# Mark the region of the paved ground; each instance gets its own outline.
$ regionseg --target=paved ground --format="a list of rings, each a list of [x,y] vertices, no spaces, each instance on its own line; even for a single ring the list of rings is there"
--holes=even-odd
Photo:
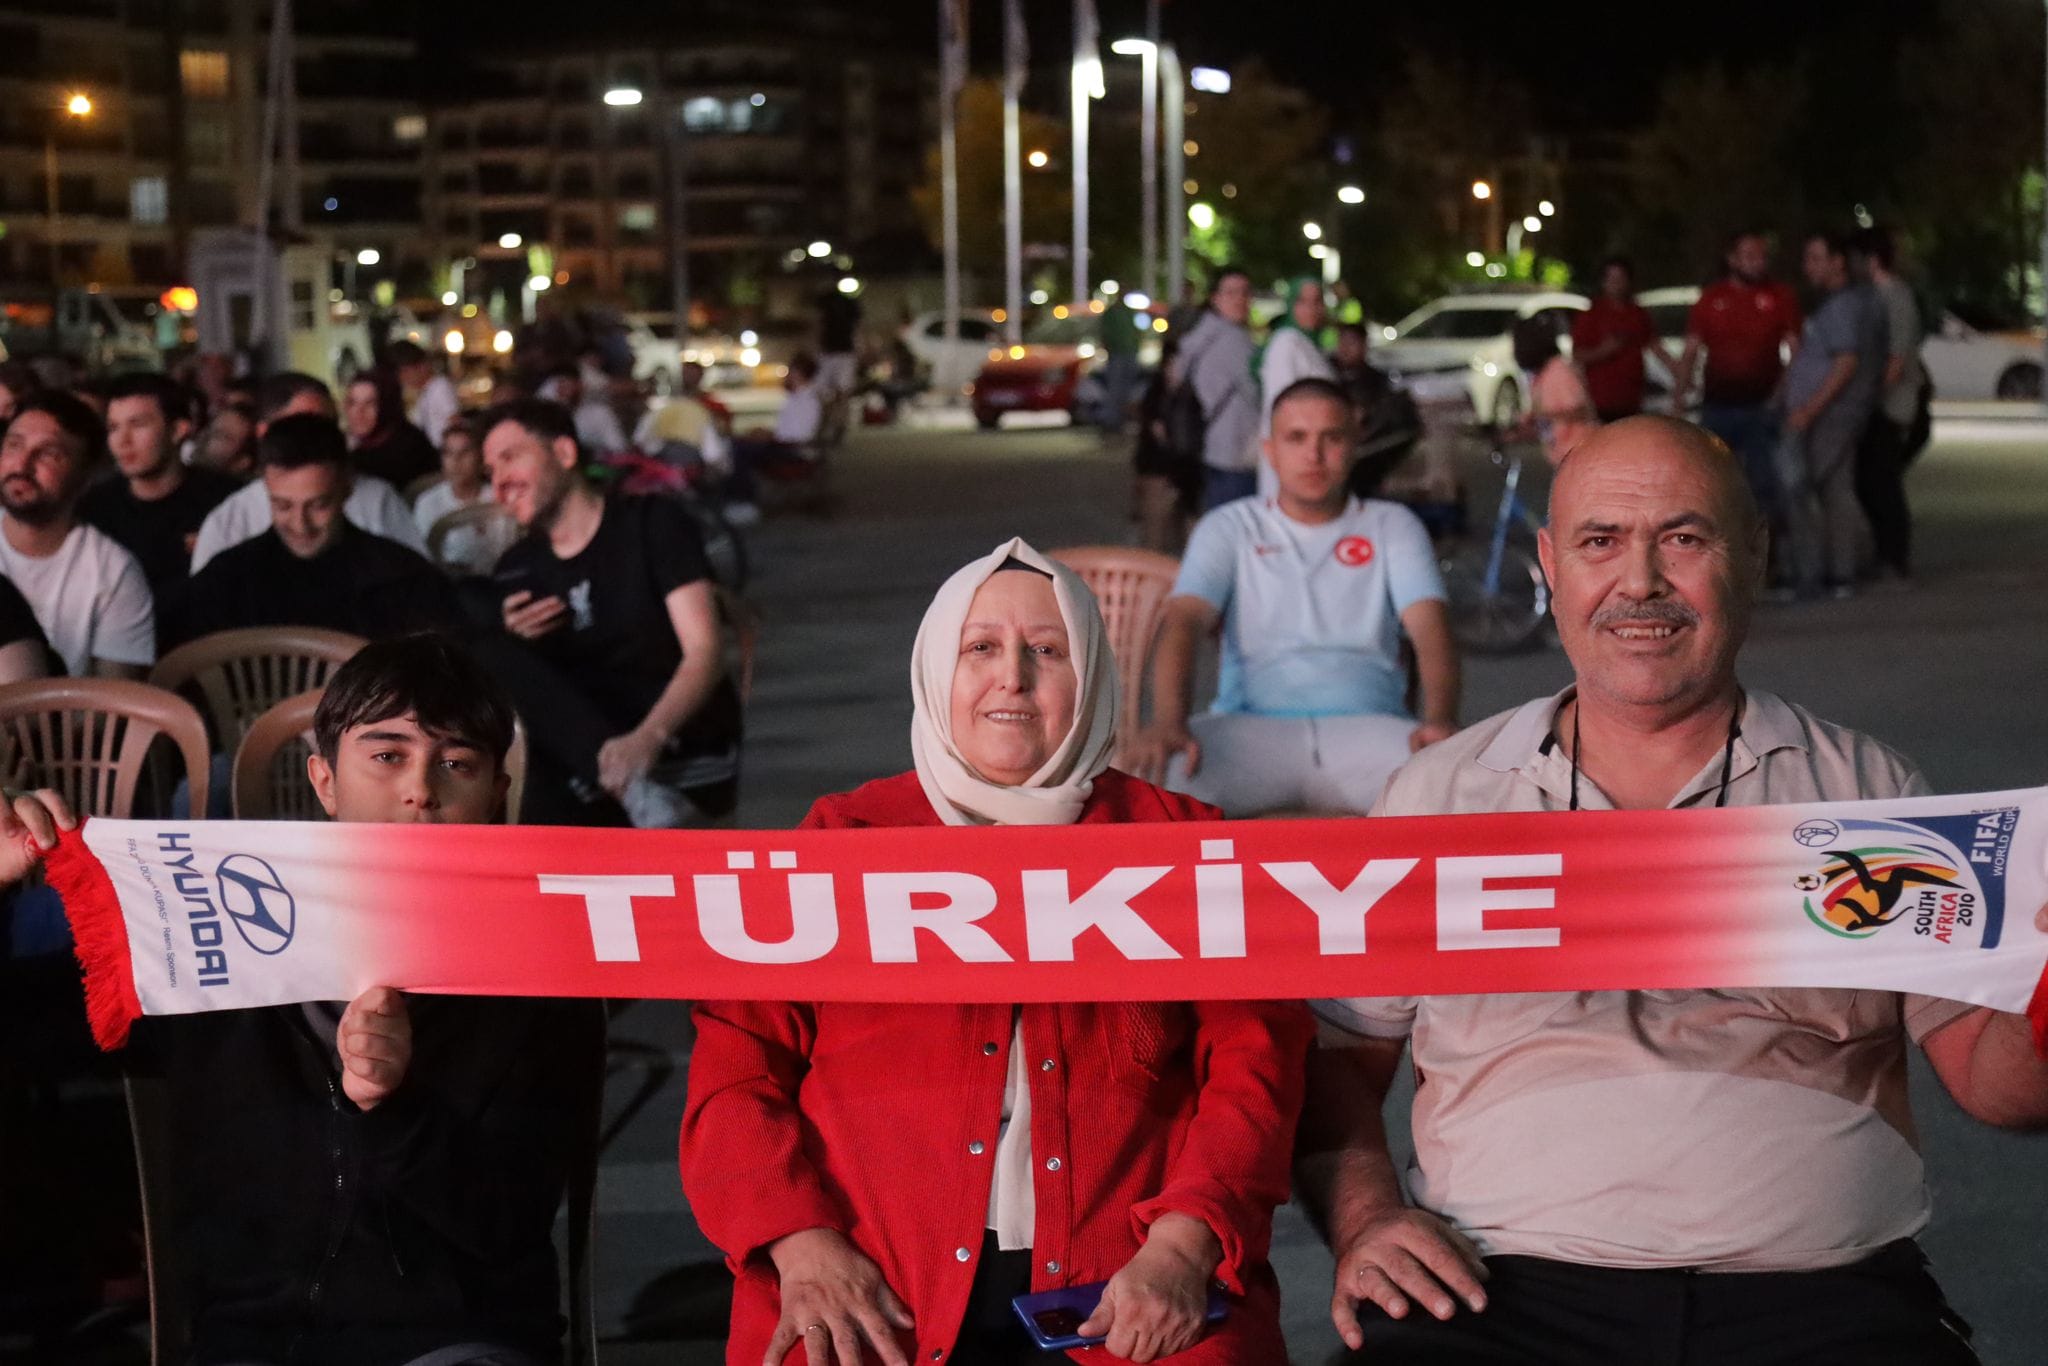
[[[908,767],[906,661],[917,620],[933,589],[950,570],[1014,533],[1041,546],[1125,541],[1126,467],[1089,436],[1062,430],[963,432],[941,429],[860,433],[843,461],[844,504],[830,517],[775,517],[752,537],[764,626],[749,727],[744,824],[775,827],[796,821],[814,796]],[[2048,666],[2048,429],[2030,424],[1952,421],[1913,473],[1925,581],[1914,592],[1767,612],[1744,665],[1747,679],[1877,735],[1918,758],[1939,790],[1976,790],[2048,782],[2048,713],[2040,680]],[[620,1048],[609,1093],[615,1113],[645,1095],[608,1152],[601,1179],[600,1306],[608,1364],[718,1362],[724,1309],[722,1271],[691,1223],[677,1188],[673,1154],[687,1046],[679,1007],[641,1004],[617,1020]],[[1921,1071],[1914,1079],[1938,1213],[1925,1241],[1956,1304],[1978,1327],[1985,1361],[2002,1366],[2041,1362],[2048,1321],[2040,1264],[2048,1235],[2048,1142],[1985,1131],[1963,1118]],[[1283,1210],[1276,1246],[1295,1361],[1321,1362],[1335,1343],[1324,1316],[1329,1260],[1296,1214]],[[1478,718],[1563,683],[1564,661],[1554,653],[1472,663],[1466,715]]]

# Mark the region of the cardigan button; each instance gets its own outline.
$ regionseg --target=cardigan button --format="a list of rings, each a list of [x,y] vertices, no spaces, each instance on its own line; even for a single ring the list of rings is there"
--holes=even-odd
[[[930,1359],[934,1361],[942,1360],[945,1351],[941,1348],[933,1348],[930,1354]]]
[[[1042,1071],[1049,1072],[1055,1069],[1055,1060],[1048,1058],[1042,1061],[1040,1065]]]
[[[982,1051],[985,1056],[994,1056],[998,1051],[998,1044],[992,1041],[983,1043]]]
[[[1056,1156],[1047,1159],[1045,1166],[1048,1171],[1053,1172],[1057,1172],[1061,1169],[1062,1163],[1060,1158]]]
[[[970,1260],[972,1254],[966,1246],[957,1247],[955,1253],[956,1261],[964,1263]]]
[[[1049,1275],[1056,1275],[1060,1273],[1061,1269],[1061,1264],[1055,1260],[1045,1262],[1045,1272]]]
[[[971,1155],[981,1155],[984,1151],[984,1143],[979,1140],[973,1140],[968,1145],[968,1150]]]

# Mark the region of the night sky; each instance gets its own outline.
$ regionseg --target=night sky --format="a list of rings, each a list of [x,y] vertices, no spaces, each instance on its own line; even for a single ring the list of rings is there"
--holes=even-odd
[[[1539,5],[1470,0],[1166,0],[1164,26],[1189,63],[1223,65],[1260,55],[1281,78],[1302,86],[1332,107],[1341,122],[1367,115],[1409,50],[1490,67],[1520,78],[1533,89],[1546,132],[1596,132],[1639,123],[1652,107],[1660,79],[1671,70],[1716,63],[1732,67],[1809,56],[1837,71],[1891,62],[1899,46],[1927,28],[1934,0],[1719,0],[1712,6],[1687,7],[1693,17],[1681,28],[1671,9],[1648,0],[1550,0]],[[580,32],[645,34],[661,26],[664,13],[686,28],[694,7],[686,0],[583,0],[570,11],[554,0],[440,0],[419,8],[430,57],[452,57],[478,36],[547,41],[571,21]],[[1069,0],[1026,0],[1036,67],[1056,66],[1072,41]],[[907,46],[935,45],[936,0],[858,0],[864,11],[883,15]],[[1000,0],[972,0],[976,70],[991,73],[1000,65]],[[1142,29],[1144,0],[1099,0],[1104,40]]]

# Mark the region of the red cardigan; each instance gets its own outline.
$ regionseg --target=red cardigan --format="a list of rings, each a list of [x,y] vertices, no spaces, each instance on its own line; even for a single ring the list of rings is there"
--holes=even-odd
[[[903,1341],[917,1363],[946,1361],[961,1324],[984,1232],[1013,1022],[1011,1006],[737,1003],[699,1003],[680,1149],[683,1184],[695,1217],[738,1277],[726,1360],[733,1366],[758,1366],[779,1315],[778,1281],[763,1250],[781,1236],[810,1227],[837,1229],[875,1261],[918,1325]],[[1238,1298],[1227,1321],[1175,1361],[1190,1366],[1278,1366],[1286,1360],[1278,1322],[1278,1289],[1266,1260],[1274,1207],[1288,1198],[1290,1153],[1312,1023],[1298,1003],[1024,1004],[1020,1018],[1029,1065],[1036,1216],[1032,1290],[1102,1281],[1123,1268],[1154,1218],[1177,1211],[1205,1220],[1224,1248],[1217,1278]],[[818,801],[803,828],[939,825],[913,772]],[[1082,823],[1216,819],[1213,809],[1110,769],[1097,779]],[[1075,1360],[1114,1361],[1097,1349]]]

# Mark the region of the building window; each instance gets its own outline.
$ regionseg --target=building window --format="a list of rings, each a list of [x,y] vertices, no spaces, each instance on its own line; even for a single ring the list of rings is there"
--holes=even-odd
[[[166,179],[162,177],[138,177],[131,181],[130,210],[133,223],[145,225],[161,225],[167,221],[168,212]]]
[[[426,137],[427,123],[424,115],[403,115],[395,118],[392,125],[392,134],[395,140],[404,143],[414,143],[422,141]]]
[[[216,50],[188,49],[180,53],[180,71],[184,91],[189,97],[209,99],[225,99],[229,92],[229,70],[227,53]]]
[[[657,220],[657,213],[653,204],[632,204],[621,207],[619,217],[620,227],[628,233],[647,233],[655,231]]]

